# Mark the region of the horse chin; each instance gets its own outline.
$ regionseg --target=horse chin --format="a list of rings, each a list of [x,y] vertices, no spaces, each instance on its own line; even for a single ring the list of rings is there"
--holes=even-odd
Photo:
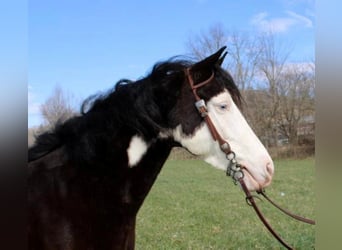
[[[266,185],[261,185],[253,176],[248,170],[249,169],[244,168],[243,170],[244,176],[244,180],[249,191],[259,191],[266,187]]]

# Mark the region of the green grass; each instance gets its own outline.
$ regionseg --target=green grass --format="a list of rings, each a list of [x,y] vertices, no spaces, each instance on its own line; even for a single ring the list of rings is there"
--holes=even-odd
[[[138,215],[136,237],[136,249],[140,250],[155,249],[247,249],[283,249],[280,245],[267,230],[254,212],[253,208],[246,205],[244,193],[221,171],[214,169],[204,162],[196,160],[169,160],[165,165]],[[314,158],[302,160],[280,160],[275,162],[276,171],[272,185],[267,190],[267,194],[279,204],[295,213],[311,218],[315,218],[314,169]],[[267,203],[257,201],[261,209],[275,230],[291,245],[298,249],[314,249],[315,235],[315,226],[295,221],[280,212]]]

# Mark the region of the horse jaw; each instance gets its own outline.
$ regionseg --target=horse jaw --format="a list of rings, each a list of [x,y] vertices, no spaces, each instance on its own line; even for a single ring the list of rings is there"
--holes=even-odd
[[[246,167],[245,171],[245,181],[247,186],[250,190],[254,190],[270,185],[274,170],[272,160],[267,151],[250,127],[241,113],[233,101],[228,91],[224,91],[212,98],[207,102],[208,112],[209,116],[214,124],[219,133],[230,145],[232,150],[235,152],[237,161]],[[204,120],[194,131],[189,137],[184,134],[180,125],[176,127],[173,132],[173,138],[192,153],[199,156],[214,167],[224,170],[226,170],[228,163],[225,154],[221,151],[218,143],[213,138]]]

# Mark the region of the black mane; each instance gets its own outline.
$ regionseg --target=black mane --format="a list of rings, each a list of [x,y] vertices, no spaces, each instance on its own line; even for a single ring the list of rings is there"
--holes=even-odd
[[[81,115],[72,118],[62,123],[56,124],[55,128],[38,136],[33,147],[29,148],[28,157],[28,162],[33,161],[51,152],[60,147],[65,146],[67,151],[67,155],[73,160],[79,161],[83,156],[85,161],[89,160],[97,154],[99,150],[106,150],[104,145],[108,145],[108,140],[114,139],[116,134],[123,131],[138,134],[147,140],[155,138],[158,132],[165,128],[169,118],[171,109],[175,105],[181,88],[181,84],[185,82],[184,69],[192,65],[193,62],[186,60],[180,60],[174,58],[168,61],[156,64],[153,68],[150,74],[143,78],[135,81],[125,79],[118,81],[113,89],[104,94],[96,95],[90,97],[84,101],[81,107]],[[241,96],[233,80],[230,75],[219,67],[216,67],[216,76],[217,80],[221,85],[229,90],[235,102],[240,105]],[[204,99],[208,99],[213,93],[206,97],[205,91],[201,91]]]
[[[150,139],[160,129],[163,124],[163,117],[165,114],[158,106],[158,100],[153,97],[153,92],[158,91],[162,86],[172,82],[184,82],[183,70],[193,63],[189,61],[181,60],[170,60],[162,63],[157,63],[153,68],[150,74],[143,78],[136,81],[124,79],[118,81],[113,89],[104,94],[94,95],[86,99],[81,106],[81,115],[71,118],[63,123],[57,123],[54,128],[50,131],[45,132],[37,137],[34,145],[29,149],[28,156],[28,162],[33,161],[66,144],[70,143],[78,138],[87,141],[87,145],[95,137],[107,137],[101,130],[105,131],[109,127],[111,131],[124,126],[128,129],[137,131],[145,137]],[[170,88],[168,95],[175,95]],[[87,149],[84,154],[90,153]],[[87,132],[91,128],[91,132]]]

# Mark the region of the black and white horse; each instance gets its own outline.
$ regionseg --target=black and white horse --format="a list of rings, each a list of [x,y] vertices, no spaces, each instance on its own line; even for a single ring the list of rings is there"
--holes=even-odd
[[[206,103],[208,114],[219,133],[230,145],[236,154],[237,161],[244,165],[244,180],[249,190],[255,190],[270,185],[273,173],[273,162],[267,151],[247,123],[240,111],[241,99],[240,94],[231,76],[220,67],[224,58],[223,49],[197,63],[173,59],[154,66],[151,73],[144,78],[135,82],[126,80],[119,81],[114,90],[102,95],[93,97],[85,101],[82,107],[82,114],[56,126],[54,130],[44,133],[38,137],[34,146],[29,149],[28,205],[29,212],[28,229],[29,249],[35,250],[46,249],[100,249],[134,249],[136,215],[173,147],[181,146],[219,169],[226,170],[228,161],[217,143],[213,138],[208,127],[194,105],[195,99],[185,73],[188,68],[195,85],[213,77],[209,83],[198,88],[197,93]]]

